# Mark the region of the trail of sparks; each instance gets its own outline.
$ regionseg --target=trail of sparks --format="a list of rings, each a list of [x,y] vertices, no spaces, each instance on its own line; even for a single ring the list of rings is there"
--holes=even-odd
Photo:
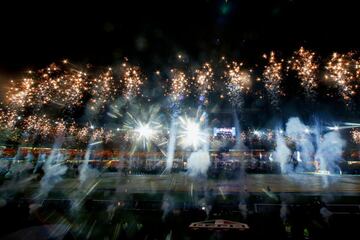
[[[89,123],[76,124],[77,118],[72,115],[78,110],[88,106],[94,113],[95,117],[121,97],[125,105],[141,94],[141,89],[144,85],[146,78],[142,73],[140,67],[131,65],[126,60],[115,74],[111,68],[106,69],[101,72],[91,72],[88,66],[85,71],[67,61],[57,64],[51,64],[46,68],[35,71],[28,71],[25,77],[19,81],[11,81],[5,96],[5,100],[0,109],[0,127],[2,131],[25,133],[21,138],[28,139],[40,136],[46,139],[61,136],[80,143],[95,142],[108,142],[115,138],[122,138],[131,141],[131,134],[125,134],[121,131],[105,128],[101,126],[96,127]],[[209,63],[205,63],[200,68],[189,74],[175,68],[171,72],[167,94],[173,103],[179,104],[191,94],[191,86],[202,104],[208,104],[209,93],[220,90],[215,89],[214,81],[215,71]],[[326,72],[325,79],[336,86],[340,95],[348,104],[358,91],[358,81],[360,77],[360,60],[355,58],[355,54],[351,53],[343,54],[334,53],[326,64],[325,68]],[[252,70],[245,70],[242,63],[235,61],[225,65],[220,74],[225,80],[225,86],[226,94],[232,104],[238,106],[242,104],[244,94],[250,92],[252,85]],[[318,86],[317,76],[319,68],[315,52],[309,51],[301,47],[288,61],[287,69],[296,72],[307,95],[314,94]],[[278,106],[279,96],[283,94],[281,87],[281,83],[283,79],[283,60],[277,60],[273,51],[268,55],[263,55],[268,62],[263,71],[262,75],[264,84],[273,105]],[[147,128],[153,129],[152,119],[148,121],[139,122],[138,126],[143,125],[141,133],[137,133],[143,141]],[[123,116],[118,111],[107,114],[114,119],[123,120]],[[117,129],[123,129],[122,125]]]
[[[356,129],[354,130],[352,130],[351,133],[352,139],[354,143],[359,144],[360,144],[360,131]]]
[[[269,56],[265,54],[264,53],[263,57],[268,60],[268,64],[265,68],[263,74],[264,81],[265,85],[265,87],[267,90],[271,100],[271,103],[276,106],[278,105],[279,97],[282,93],[281,88],[281,82],[283,77],[282,72],[283,64],[283,60],[277,61],[275,57],[275,53],[271,52]]]
[[[301,86],[304,87],[306,95],[309,97],[312,97],[318,84],[316,80],[316,76],[318,69],[319,65],[316,63],[315,56],[315,52],[312,52],[307,50],[302,47],[297,51],[295,52],[293,57],[288,61],[290,69],[296,71],[298,77],[301,81]]]
[[[227,96],[228,94],[230,100],[233,105],[241,105],[243,100],[242,95],[247,92],[250,91],[251,83],[251,77],[248,71],[241,69],[243,65],[243,63],[232,62],[231,64],[226,64],[227,71],[224,72],[224,76],[226,79],[226,83]]]
[[[328,62],[326,66],[327,74],[326,72],[325,79],[333,81],[339,90],[339,93],[347,104],[351,99],[351,97],[355,95],[358,88],[359,87],[358,82],[357,73],[358,75],[358,68],[359,66],[357,61],[352,58],[353,54],[352,53],[344,54],[333,53],[332,58]]]
[[[181,71],[176,69],[172,69],[171,72],[170,91],[168,94],[171,98],[173,102],[177,102],[182,100],[184,97],[188,96],[189,92],[189,82],[184,72]]]
[[[109,101],[113,101],[117,92],[117,88],[113,78],[112,69],[110,68],[105,72],[102,73],[97,77],[91,80],[91,91],[92,97],[90,100],[90,105],[91,110],[96,111],[104,108]]]
[[[209,63],[205,63],[200,69],[195,70],[195,77],[193,77],[194,83],[195,83],[195,87],[199,95],[199,100],[204,103],[208,103],[208,101],[207,97],[209,93],[213,88],[213,74],[214,76],[213,70],[210,64]]]
[[[139,67],[130,65],[130,64],[126,62],[122,64],[122,75],[121,82],[123,85],[124,91],[123,89],[125,99],[130,100],[136,96],[140,94],[142,85],[144,84],[144,79],[143,81],[141,73]]]

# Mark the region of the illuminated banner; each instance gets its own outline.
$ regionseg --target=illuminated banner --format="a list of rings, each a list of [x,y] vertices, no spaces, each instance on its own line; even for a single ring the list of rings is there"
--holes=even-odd
[[[213,132],[214,136],[234,136],[236,135],[235,131],[235,127],[231,127],[233,128],[214,128]]]

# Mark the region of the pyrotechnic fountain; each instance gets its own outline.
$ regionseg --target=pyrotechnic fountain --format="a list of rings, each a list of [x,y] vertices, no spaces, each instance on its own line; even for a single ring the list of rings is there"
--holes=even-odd
[[[176,138],[178,125],[177,121],[180,113],[181,113],[181,105],[182,101],[188,94],[189,89],[188,88],[188,80],[185,74],[181,71],[172,68],[171,73],[171,80],[169,95],[170,108],[171,116],[171,120],[169,132],[166,161],[166,170],[170,172],[173,165],[174,156],[176,147]]]
[[[204,113],[194,119],[188,118],[180,118],[181,125],[181,129],[179,133],[180,142],[183,147],[192,149],[190,156],[187,161],[187,166],[190,175],[195,177],[199,175],[200,176],[206,176],[207,170],[210,165],[209,146],[208,133],[206,127],[206,114]]]
[[[92,134],[110,140],[115,137],[114,129],[104,128],[105,123],[101,123],[95,130],[89,119],[80,119],[74,114],[87,104],[97,117],[94,121],[99,121],[104,109],[116,102],[119,96],[128,102],[120,108],[126,109],[137,98],[142,99],[141,90],[146,82],[139,68],[126,62],[122,64],[118,76],[111,67],[99,74],[92,73],[90,68],[86,71],[65,61],[61,64],[52,64],[47,68],[36,71],[29,71],[27,76],[21,81],[12,81],[11,86],[6,94],[6,100],[1,112],[0,120],[2,129],[7,128],[10,132],[10,137],[16,140],[25,136],[15,135],[24,132],[29,143],[36,135],[47,142],[63,132],[68,137],[81,142],[88,141]],[[183,101],[190,95],[197,95],[200,106],[205,106],[215,102],[213,98],[209,99],[208,94],[218,92],[222,98],[227,97],[235,110],[235,114],[241,113],[245,94],[251,94],[251,87],[253,80],[263,81],[265,90],[269,93],[271,103],[276,105],[284,93],[281,84],[284,78],[283,69],[286,61],[282,60],[276,61],[274,51],[268,55],[264,55],[269,62],[261,77],[251,77],[252,70],[243,70],[243,64],[235,61],[225,65],[225,70],[220,70],[220,77],[225,80],[224,85],[213,80],[219,71],[208,63],[195,70],[191,78],[186,76],[184,72],[176,69],[171,70],[169,85],[167,94],[170,104],[171,119],[170,129],[175,129],[178,116],[181,116],[181,109],[188,105]],[[359,60],[353,58],[353,54],[341,54],[335,53],[326,65],[325,79],[324,84],[329,83],[334,85],[347,104],[351,101],[351,96],[356,95],[357,81],[359,74]],[[300,80],[306,96],[313,96],[320,81],[317,77],[319,65],[315,53],[300,47],[287,62],[287,70],[295,72]],[[170,137],[170,146],[174,145],[174,137]],[[172,130],[170,136],[176,136],[176,130]],[[171,161],[167,160],[169,167]],[[143,107],[147,106],[143,102]],[[119,126],[122,130],[124,126]],[[241,129],[237,129],[238,134]]]
[[[116,184],[123,184],[122,176],[133,174],[131,170],[139,166],[131,164],[139,160],[145,160],[141,170],[136,171],[139,175],[146,174],[148,164],[161,173],[161,177],[171,177],[175,170],[180,172],[187,170],[187,174],[180,174],[187,181],[196,181],[198,176],[206,177],[211,169],[227,161],[216,155],[220,150],[220,145],[215,146],[212,142],[215,137],[211,136],[210,122],[213,105],[228,104],[234,120],[235,136],[229,137],[231,141],[235,138],[236,144],[229,146],[236,154],[228,161],[235,165],[238,159],[245,160],[238,166],[245,169],[246,153],[238,153],[252,145],[254,139],[265,145],[269,153],[260,151],[258,158],[252,154],[251,161],[264,162],[272,166],[278,164],[282,173],[303,173],[314,172],[331,174],[340,172],[338,164],[342,157],[345,146],[340,130],[350,128],[354,143],[359,143],[358,123],[344,123],[344,126],[321,128],[319,124],[305,124],[297,117],[290,118],[284,127],[277,122],[268,125],[267,129],[251,130],[241,129],[240,123],[247,110],[247,98],[266,101],[265,93],[270,98],[267,107],[281,114],[281,100],[287,94],[281,85],[291,73],[299,80],[303,97],[316,99],[319,84],[331,84],[347,106],[357,93],[360,64],[353,54],[334,54],[325,67],[325,80],[319,78],[321,62],[314,52],[301,48],[286,61],[282,59],[276,60],[274,52],[264,56],[268,62],[266,66],[247,70],[242,62],[233,61],[224,65],[224,57],[218,63],[214,60],[197,67],[193,72],[175,68],[170,71],[168,81],[164,81],[164,96],[151,97],[144,94],[147,84],[147,79],[139,67],[131,64],[127,61],[120,66],[99,71],[88,68],[83,69],[66,61],[60,64],[52,64],[47,68],[36,71],[30,71],[22,81],[12,81],[0,113],[0,129],[3,142],[16,143],[20,146],[15,157],[8,166],[0,165],[9,172],[15,169],[18,161],[22,161],[23,153],[28,164],[35,162],[33,173],[44,172],[39,184],[36,199],[45,198],[73,169],[68,167],[72,162],[81,158],[75,167],[77,184],[75,188],[79,194],[68,195],[78,200],[74,204],[80,206],[83,199],[87,197],[100,181],[100,170],[91,164],[93,160],[104,168],[115,168],[119,175]],[[98,157],[99,161],[92,158],[97,152],[115,151],[116,153]],[[63,156],[69,149],[80,152],[75,159],[74,155]],[[50,151],[43,147],[51,146],[58,138],[63,142],[52,147]],[[217,193],[225,199],[226,191],[219,186]],[[119,192],[128,194],[129,187],[120,187]],[[191,184],[187,186],[192,197],[195,187]],[[175,180],[166,187],[171,190],[177,184]],[[207,185],[200,181],[198,189],[206,189]],[[242,204],[239,209],[246,215],[246,207]],[[157,186],[151,185],[152,192],[157,192]],[[240,178],[239,183],[246,182],[246,177]],[[143,184],[155,184],[145,179]],[[24,146],[29,147],[28,152],[24,153]],[[217,141],[228,141],[225,137]],[[323,125],[330,125],[323,119]],[[36,148],[41,148],[41,152],[36,152]],[[87,150],[84,155],[80,150]],[[117,153],[114,149],[121,149]]]
[[[195,86],[197,89],[196,93],[197,93],[199,105],[197,109],[196,115],[194,119],[184,118],[180,118],[182,126],[182,132],[180,133],[182,146],[189,147],[193,150],[190,155],[187,162],[187,167],[189,171],[190,176],[206,176],[208,167],[210,166],[209,145],[209,135],[207,125],[207,115],[205,111],[206,107],[208,103],[208,97],[209,93],[213,88],[213,70],[209,63],[205,63],[201,68],[196,70],[194,79],[195,81]]]
[[[243,114],[242,109],[244,105],[244,95],[250,91],[251,85],[251,78],[250,74],[246,71],[242,69],[243,63],[232,62],[231,64],[226,64],[227,70],[224,74],[224,76],[227,80],[226,82],[227,94],[229,98],[231,104],[233,108],[233,116],[237,139],[236,140],[236,144],[235,149],[244,149],[245,147],[242,142],[240,135],[241,131],[240,122],[238,117],[238,113]]]
[[[356,236],[360,215],[360,40],[356,33],[358,10],[356,4],[293,0],[273,1],[220,0],[184,1],[88,1],[84,3],[57,1],[43,3],[8,1],[1,7],[0,116],[0,239],[64,239],[145,240],[236,239],[350,239]]]

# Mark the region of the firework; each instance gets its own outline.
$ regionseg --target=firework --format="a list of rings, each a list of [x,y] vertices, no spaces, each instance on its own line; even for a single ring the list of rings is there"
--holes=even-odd
[[[226,85],[227,93],[231,101],[234,105],[240,105],[242,102],[242,97],[243,93],[247,92],[250,90],[251,84],[251,78],[250,74],[246,71],[242,70],[241,68],[243,64],[242,63],[232,62],[232,63],[227,65],[227,71],[225,71],[224,76],[225,76],[227,80]]]
[[[69,108],[83,104],[83,94],[87,89],[86,83],[87,85],[86,73],[81,72],[74,69],[64,70],[53,64],[42,74],[42,78],[38,88],[42,100],[44,104],[51,102],[61,106],[67,107]]]
[[[126,62],[122,64],[122,76],[121,80],[123,87],[123,94],[125,98],[125,99],[129,100],[136,96],[140,93],[141,87],[144,83],[140,70],[140,68],[136,66],[132,66]]]
[[[356,95],[356,90],[358,89],[357,72],[356,68],[358,67],[358,63],[352,58],[353,53],[343,54],[334,53],[329,61],[326,66],[327,73],[324,78],[333,81],[339,90],[339,92],[342,97],[346,102],[350,101],[352,96]]]
[[[360,77],[360,60],[357,60],[355,63],[356,77],[356,79],[359,79]]]
[[[93,142],[98,141],[102,141],[105,135],[105,130],[102,128],[96,128],[98,129],[94,129],[92,132],[91,137],[91,141]]]
[[[150,147],[151,142],[155,142],[158,137],[158,136],[161,126],[159,123],[150,121],[151,122],[144,123],[140,121],[137,120],[135,125],[134,128],[130,129],[130,131],[135,139],[136,143],[141,143],[144,149],[149,149]]]
[[[179,118],[180,122],[180,131],[179,133],[180,143],[184,148],[191,147],[194,149],[197,149],[204,144],[207,143],[208,134],[206,130],[203,127],[205,119],[205,114],[203,114],[199,119],[195,119],[186,117],[187,116]]]
[[[188,85],[189,83],[187,78],[184,72],[174,69],[172,69],[171,72],[172,77],[171,78],[171,86],[169,95],[171,96],[172,100],[172,101],[177,102],[183,98],[188,95]]]
[[[17,112],[12,110],[8,110],[0,109],[0,127],[5,129],[14,130],[15,127],[17,122],[21,120],[21,118],[22,117],[18,116]]]
[[[315,52],[313,52],[306,50],[302,47],[297,51],[295,52],[293,57],[288,62],[290,66],[288,67],[292,70],[296,71],[298,77],[301,81],[301,86],[303,86],[305,90],[307,95],[309,96],[313,95],[314,91],[314,90],[317,86],[316,78],[316,74],[319,66],[316,62],[315,59]]]
[[[271,52],[269,57],[265,54],[262,56],[266,59],[268,59],[268,64],[265,68],[263,74],[265,84],[265,88],[266,88],[270,96],[271,100],[273,104],[277,105],[278,101],[278,97],[281,93],[282,94],[280,85],[282,80],[282,71],[283,63],[282,65],[283,60],[279,61],[280,62],[276,61],[275,54],[274,52]]]
[[[55,64],[51,64],[49,67],[40,70],[36,72],[28,71],[28,76],[21,81],[11,81],[11,88],[7,91],[6,96],[9,108],[15,109],[19,112],[23,111],[28,107],[33,107],[38,110],[45,104],[54,103],[61,107],[70,108],[83,104],[83,94],[87,89],[87,74],[72,68],[68,68],[64,66],[59,66]]]
[[[76,123],[70,123],[68,128],[67,130],[69,135],[71,136],[75,136],[78,130],[75,124]]]
[[[110,67],[108,70],[102,73],[97,77],[92,80],[91,85],[91,93],[92,97],[90,100],[90,109],[96,111],[100,109],[104,109],[106,105],[109,101],[113,101],[117,92],[117,88],[114,81],[113,77],[112,70]]]
[[[29,133],[30,133],[35,136],[38,135],[43,136],[41,137],[46,137],[52,134],[53,126],[52,128],[51,120],[45,115],[40,116],[36,115],[32,115],[24,119],[24,130]]]
[[[196,76],[192,79],[195,81],[195,86],[200,97],[200,101],[205,102],[207,102],[207,97],[208,93],[212,90],[213,86],[212,79],[213,81],[213,70],[210,64],[209,63],[205,63],[201,68],[196,70],[195,73]]]
[[[150,116],[148,122],[144,122],[140,120],[135,117],[130,113],[127,113],[129,120],[125,123],[123,129],[121,130],[125,130],[128,136],[132,140],[134,144],[134,148],[133,148],[135,152],[135,150],[139,144],[145,149],[149,149],[152,143],[156,144],[159,137],[160,132],[161,128],[161,124],[154,120],[152,120],[151,114],[149,114]]]
[[[112,68],[106,69],[101,72],[85,72],[71,64],[65,62],[57,64],[51,64],[46,68],[35,71],[29,71],[26,76],[19,81],[11,81],[7,89],[3,107],[0,111],[0,127],[3,132],[9,131],[22,137],[21,132],[26,136],[46,136],[46,140],[60,136],[70,136],[79,142],[86,143],[90,140],[97,142],[107,142],[122,134],[137,145],[149,145],[150,142],[158,146],[160,141],[165,143],[168,137],[163,137],[158,119],[165,116],[159,114],[159,109],[153,115],[144,110],[146,106],[135,104],[139,112],[130,121],[125,123],[125,127],[119,126],[116,131],[99,126],[95,127],[90,124],[78,126],[74,119],[81,119],[79,115],[72,116],[78,109],[81,113],[86,105],[97,112],[92,117],[99,115],[99,119],[90,119],[99,124],[104,122],[101,114],[106,114],[111,117],[111,121],[123,121],[122,111],[129,106],[130,101],[140,94],[146,78],[142,74],[139,67],[131,65],[127,62],[122,65],[118,81],[114,76]],[[190,85],[196,89],[195,95],[200,98],[200,104],[208,104],[208,94],[216,90],[214,86],[214,71],[210,63],[206,63],[194,71],[190,82],[186,73],[178,69],[171,70],[171,77],[167,94],[171,100],[170,108],[179,110],[183,99],[190,94]],[[360,75],[360,62],[353,53],[343,54],[334,53],[326,65],[326,73],[325,78],[339,89],[339,93],[347,103],[357,92]],[[233,105],[241,106],[245,94],[251,91],[253,74],[251,70],[245,70],[241,62],[232,62],[225,65],[222,77],[225,84],[226,93]],[[318,84],[316,77],[319,69],[315,53],[301,47],[288,62],[287,68],[295,72],[300,80],[306,94],[311,95],[316,91]],[[271,52],[268,56],[264,55],[268,62],[264,69],[262,76],[258,76],[257,81],[263,80],[271,102],[277,105],[279,95],[283,94],[281,88],[283,61],[275,58],[275,53]],[[205,140],[206,132],[202,120],[197,118],[192,119],[184,117],[180,119],[179,129],[177,137],[181,137],[181,144],[185,147],[199,148]],[[337,130],[352,126],[335,126],[328,129]],[[273,139],[275,134],[270,132],[266,139]],[[253,96],[259,96],[262,90],[256,90]],[[107,106],[112,106],[109,112],[102,111]],[[174,111],[176,116],[174,124],[181,111]],[[221,98],[227,97],[223,91]],[[55,103],[57,108],[52,108]],[[158,70],[156,74],[161,75]]]
[[[26,106],[31,105],[33,104],[34,92],[34,80],[30,78],[24,78],[21,83],[11,80],[11,85],[10,89],[7,91],[6,95],[7,101],[8,99],[9,108],[18,109],[23,110]]]
[[[352,130],[351,133],[352,139],[354,143],[359,144],[360,144],[360,131],[356,129],[354,130]]]
[[[67,130],[67,125],[66,127],[67,123],[62,119],[58,119],[55,123],[54,130],[55,136],[64,136],[66,134]]]
[[[76,136],[77,140],[79,140],[81,142],[86,143],[88,141],[89,137],[89,127],[87,126],[85,126],[81,128],[77,131],[76,132]]]

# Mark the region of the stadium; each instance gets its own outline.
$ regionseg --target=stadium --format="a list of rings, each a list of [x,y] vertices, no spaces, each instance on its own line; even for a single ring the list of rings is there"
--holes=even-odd
[[[360,73],[359,38],[354,34],[356,9],[352,4],[315,4],[305,1],[240,1],[230,0],[204,1],[195,2],[174,1],[174,6],[165,2],[141,2],[74,4],[60,3],[55,6],[43,6],[44,12],[36,5],[7,6],[9,16],[0,16],[5,38],[0,47],[2,54],[0,65],[0,239],[92,239],[310,239],[355,238],[360,217],[360,148],[359,89]],[[329,25],[335,17],[341,28]],[[28,36],[20,45],[14,42]],[[15,15],[20,23],[10,21]]]

